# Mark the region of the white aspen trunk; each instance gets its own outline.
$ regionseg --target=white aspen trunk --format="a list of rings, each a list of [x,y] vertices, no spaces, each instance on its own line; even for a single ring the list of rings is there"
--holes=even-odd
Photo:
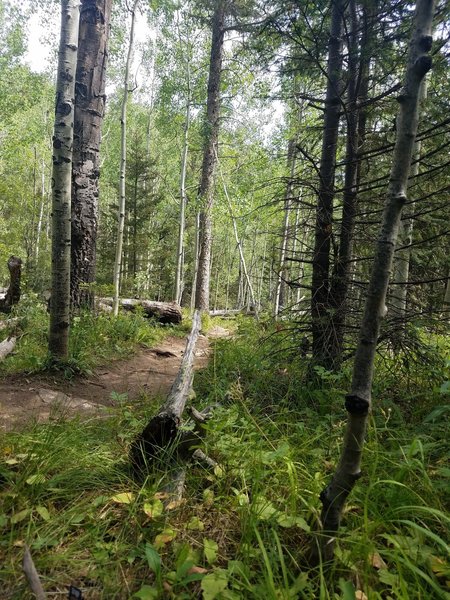
[[[126,156],[127,142],[126,138],[127,130],[127,106],[129,90],[129,75],[133,53],[134,39],[135,17],[137,6],[139,0],[135,0],[131,9],[131,22],[129,42],[125,71],[124,82],[124,90],[121,111],[121,154],[119,184],[118,233],[115,260],[113,278],[114,296],[113,315],[117,317],[119,308],[120,282],[122,262],[122,257],[124,233],[126,202]]]
[[[195,229],[194,255],[194,267],[193,280],[191,294],[191,313],[193,313],[195,308],[196,291],[198,274],[199,262],[199,246],[200,224],[200,212],[196,212]]]
[[[351,390],[345,401],[348,418],[341,456],[338,465],[331,481],[321,494],[322,508],[321,518],[323,530],[319,544],[323,560],[333,559],[335,536],[339,529],[341,517],[347,498],[361,474],[361,460],[368,419],[371,408],[371,395],[375,356],[381,322],[386,312],[385,301],[402,210],[407,199],[406,194],[418,122],[421,84],[432,63],[430,52],[432,44],[431,31],[435,5],[435,0],[417,0],[413,31],[408,53],[408,61],[403,89],[398,98],[400,105],[397,121],[397,132],[387,193],[380,232],[378,238],[354,362]]]
[[[286,254],[289,236],[289,223],[292,198],[292,191],[293,187],[292,183],[295,172],[295,140],[291,139],[289,143],[288,153],[289,177],[286,188],[284,204],[284,217],[282,233],[282,242],[280,252],[280,258],[276,284],[273,314],[274,318],[277,319],[280,308],[280,303],[281,289],[283,282],[283,274],[285,267]]]
[[[61,33],[58,60],[58,68],[56,86],[55,120],[53,141],[52,204],[52,287],[50,310],[49,352],[54,358],[64,360],[68,358],[68,350],[70,319],[70,262],[71,240],[71,184],[75,83],[79,20],[79,0],[61,0]]]
[[[41,168],[42,169],[41,176],[41,199],[40,208],[37,227],[36,241],[35,254],[35,259],[36,263],[38,262],[40,250],[40,240],[42,229],[44,213],[45,203],[45,164],[44,159],[42,159]]]
[[[296,258],[297,248],[297,239],[298,231],[300,216],[300,204],[298,204],[295,213],[295,217],[294,228],[292,236],[292,247],[291,249],[293,258]],[[299,287],[296,287],[296,293],[292,289],[290,296],[290,303],[298,304],[298,299],[300,296],[300,276],[296,282]],[[301,190],[299,194],[301,196]],[[295,295],[295,301],[293,300]]]
[[[266,261],[267,239],[267,235],[264,237],[263,252],[261,264],[261,270],[259,278],[258,286],[257,297],[258,306],[262,306],[262,296],[264,280],[265,269]]]
[[[248,288],[251,301],[256,310],[256,301],[254,292],[247,268],[244,254],[238,231],[237,224],[223,174],[223,172],[218,158],[216,149],[214,149],[216,159],[224,193],[226,198],[230,216],[232,221],[233,229],[236,242],[238,248],[242,271]]]
[[[177,252],[176,279],[175,280],[175,302],[181,303],[183,289],[184,251],[185,216],[187,201],[186,186],[187,163],[189,144],[189,134],[191,115],[191,85],[190,62],[190,48],[189,37],[186,41],[185,55],[186,57],[186,83],[187,87],[186,100],[186,108],[182,151],[181,160],[180,187],[180,206],[179,229]],[[180,45],[182,45],[181,35],[177,22],[178,33]]]
[[[407,285],[409,277],[411,250],[410,246],[412,242],[414,223],[412,218],[407,218],[400,221],[397,243],[398,249],[395,254],[392,279],[395,284],[390,291],[390,305],[393,310],[393,314],[399,318],[404,318],[407,306]],[[416,141],[414,146],[413,157],[413,163],[411,168],[409,181],[413,180],[419,173],[419,167],[421,151],[422,146],[421,141]],[[427,82],[425,78],[421,85],[419,101],[424,104],[427,97]],[[409,212],[414,212],[415,203],[412,203],[409,208]]]

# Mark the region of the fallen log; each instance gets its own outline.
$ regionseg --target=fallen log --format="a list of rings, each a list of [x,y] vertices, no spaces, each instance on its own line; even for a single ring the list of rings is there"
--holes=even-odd
[[[212,317],[220,317],[231,318],[239,315],[252,316],[256,316],[256,312],[254,310],[240,309],[218,309],[209,311],[209,315]]]
[[[119,303],[123,310],[134,312],[138,306],[144,311],[144,316],[157,319],[164,324],[179,324],[182,320],[182,315],[181,308],[176,302],[161,302],[137,299],[121,299]],[[113,298],[98,298],[98,307],[104,310],[104,306],[112,307],[113,303]]]
[[[173,445],[175,439],[184,437],[180,434],[181,417],[190,394],[193,377],[193,366],[195,354],[195,347],[201,325],[201,318],[198,310],[194,314],[192,328],[188,338],[179,371],[166,400],[158,414],[154,416],[142,432],[131,445],[130,452],[130,457],[134,470],[139,473],[145,470],[146,466],[163,453],[167,453]]]
[[[16,343],[17,338],[15,337],[8,337],[0,343],[0,361],[3,360],[14,350]]]
[[[12,306],[18,303],[20,299],[21,291],[20,287],[21,281],[21,272],[22,260],[18,257],[12,255],[8,260],[7,264],[10,275],[10,284],[3,298],[0,298],[0,312],[7,313],[11,311]]]

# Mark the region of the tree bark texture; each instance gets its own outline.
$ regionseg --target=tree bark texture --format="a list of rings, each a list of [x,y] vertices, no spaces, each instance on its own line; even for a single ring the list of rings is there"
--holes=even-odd
[[[330,283],[329,308],[326,318],[326,332],[323,340],[326,347],[323,352],[324,366],[329,369],[336,369],[340,366],[343,352],[345,321],[347,306],[347,299],[350,281],[350,268],[353,255],[353,243],[358,191],[360,161],[359,154],[364,143],[366,118],[359,107],[367,100],[369,81],[369,66],[374,48],[373,21],[376,13],[363,6],[364,29],[358,53],[358,32],[359,27],[355,0],[350,0],[348,10],[349,17],[348,36],[348,73],[346,115],[347,124],[344,185],[342,217],[338,251]],[[360,58],[358,67],[358,54]]]
[[[77,0],[61,0],[61,30],[56,87],[55,118],[53,141],[52,204],[52,286],[50,314],[49,351],[52,356],[59,359],[67,359],[68,349],[70,318],[70,270],[71,248],[71,187],[75,84],[77,59],[79,16],[79,4]]]
[[[284,202],[284,218],[281,239],[280,260],[278,269],[274,303],[273,315],[276,320],[281,308],[283,308],[282,297],[283,276],[285,268],[286,256],[288,246],[289,234],[289,225],[291,206],[292,208],[293,181],[295,173],[296,157],[296,139],[290,139],[288,145],[288,155],[287,160],[289,173],[286,188]]]
[[[321,364],[325,361],[324,351],[327,347],[326,332],[326,324],[329,296],[330,251],[332,238],[334,189],[336,157],[338,138],[338,130],[341,110],[343,47],[343,28],[346,0],[332,0],[330,35],[328,50],[327,83],[321,156],[319,175],[319,189],[317,203],[312,278],[311,301],[312,330],[313,338],[313,361],[317,364]]]
[[[78,308],[82,306],[93,308],[94,292],[88,287],[95,282],[96,258],[96,243],[98,215],[100,154],[101,129],[105,108],[105,79],[108,53],[107,49],[112,0],[81,0],[80,20],[75,91],[75,106],[72,181],[71,269],[71,296],[72,306]]]
[[[135,16],[138,0],[135,0],[131,9],[131,21],[129,43],[125,69],[123,94],[121,112],[121,152],[119,182],[119,200],[118,223],[118,229],[116,250],[113,277],[114,295],[113,314],[117,316],[119,308],[120,282],[122,263],[122,257],[125,221],[126,199],[126,160],[127,138],[127,108],[129,89],[129,77],[133,52],[134,42]]]
[[[216,165],[220,110],[220,89],[224,41],[225,0],[216,0],[215,8],[212,25],[212,40],[210,57],[206,117],[204,125],[204,145],[201,178],[198,195],[201,207],[200,216],[199,249],[199,258],[195,297],[195,307],[200,310],[209,311],[210,274],[212,239],[212,211],[214,199],[214,177]]]
[[[176,272],[174,301],[181,304],[184,285],[183,279],[184,255],[184,247],[185,219],[187,201],[186,184],[187,166],[187,162],[189,146],[189,135],[191,116],[191,77],[190,72],[191,68],[190,61],[190,55],[191,49],[188,37],[185,45],[186,65],[186,83],[187,87],[186,100],[185,119],[183,135],[183,145],[181,157],[180,188],[180,205],[179,228],[177,251]],[[180,45],[183,44],[180,31],[179,36]]]
[[[413,219],[407,216],[400,221],[397,245],[400,248],[394,253],[393,278],[394,285],[391,285],[390,296],[390,307],[393,311],[393,315],[404,322],[406,314],[407,302],[407,285],[409,277],[411,250],[410,246],[413,240],[413,233],[414,223]],[[413,154],[413,163],[411,167],[409,182],[418,176],[419,170],[421,151],[422,144],[420,140],[415,142]],[[427,83],[425,78],[421,86],[419,99],[421,103],[425,103],[427,96]],[[410,214],[414,212],[415,203],[411,203],[407,210]]]
[[[119,299],[119,306],[124,310],[134,312],[137,308],[141,308],[144,313],[144,316],[151,318],[155,318],[164,324],[179,324],[182,320],[182,316],[181,307],[174,302],[160,302],[136,299]],[[103,305],[109,307],[113,306],[114,302],[114,298],[99,298],[99,305],[101,309]]]
[[[379,234],[354,363],[351,391],[346,397],[346,406],[348,418],[341,457],[332,480],[321,494],[323,534],[321,538],[322,557],[326,560],[333,558],[334,538],[339,528],[342,512],[347,498],[360,474],[361,459],[368,418],[371,407],[371,391],[375,356],[381,321],[385,313],[386,296],[402,210],[406,200],[407,187],[418,122],[420,90],[422,81],[432,64],[430,53],[432,42],[431,31],[435,0],[417,0],[414,24],[408,55],[408,61],[403,90],[398,98],[400,105],[397,121],[397,133],[381,229]]]
[[[21,274],[22,260],[18,257],[12,255],[8,260],[7,264],[10,276],[10,285],[6,292],[5,297],[0,299],[0,312],[6,313],[10,313],[13,305],[18,304],[21,294]]]
[[[195,355],[195,348],[201,325],[200,311],[195,311],[191,331],[187,341],[180,369],[164,404],[159,412],[148,424],[132,445],[130,452],[131,461],[135,470],[139,472],[145,469],[146,465],[164,452],[168,451],[177,437],[182,415],[192,386],[193,376],[193,366]]]

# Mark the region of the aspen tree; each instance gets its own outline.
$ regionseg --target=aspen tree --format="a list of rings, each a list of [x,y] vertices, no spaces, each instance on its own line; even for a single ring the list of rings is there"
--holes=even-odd
[[[67,359],[70,321],[70,259],[71,237],[71,186],[75,83],[78,42],[79,14],[79,0],[61,0],[61,32],[58,59],[58,66],[56,86],[55,119],[53,142],[52,203],[52,288],[50,311],[49,352],[56,359]]]

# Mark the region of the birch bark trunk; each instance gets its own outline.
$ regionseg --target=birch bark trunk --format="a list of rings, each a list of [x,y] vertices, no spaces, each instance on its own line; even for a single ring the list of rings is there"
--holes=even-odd
[[[292,204],[293,180],[295,172],[296,155],[295,146],[295,139],[290,139],[288,146],[288,158],[287,158],[289,174],[288,175],[289,178],[286,187],[284,203],[284,217],[282,233],[282,242],[280,252],[280,257],[275,294],[273,314],[274,318],[277,319],[280,309],[280,299],[282,294],[283,276],[285,265],[289,234],[289,223],[291,206]]]
[[[411,250],[410,246],[412,242],[414,225],[413,219],[407,217],[400,221],[397,245],[398,249],[395,254],[392,279],[395,285],[392,285],[390,292],[390,305],[393,310],[393,314],[400,320],[403,325],[406,314],[407,304],[407,285],[409,277]],[[413,179],[418,175],[419,171],[421,151],[422,146],[421,141],[416,141],[414,146],[413,157],[409,181]],[[427,98],[427,83],[425,78],[421,85],[419,101],[424,104]],[[415,202],[409,206],[408,212],[413,214]]]
[[[224,41],[225,0],[217,0],[213,17],[212,30],[212,39],[210,59],[206,118],[204,125],[204,147],[201,179],[198,196],[201,205],[200,220],[199,251],[198,271],[196,282],[195,307],[200,310],[209,311],[210,275],[212,239],[212,211],[214,200],[214,175],[215,171],[219,128],[220,98],[220,89]]]
[[[107,57],[107,49],[112,0],[81,0],[80,23],[78,43],[79,47],[76,74],[73,158],[72,173],[72,213],[71,236],[71,297],[72,307],[78,308],[84,306],[93,310],[94,302],[94,293],[90,286],[95,282],[96,262],[96,244],[98,213],[100,155],[101,129],[105,107],[105,84]]]
[[[127,108],[129,89],[129,82],[131,63],[133,54],[134,42],[135,19],[137,6],[139,0],[135,0],[130,11],[131,13],[131,21],[129,43],[124,76],[124,86],[121,113],[121,153],[119,183],[119,200],[118,223],[118,231],[115,260],[113,276],[114,297],[113,310],[113,315],[117,317],[119,308],[120,282],[122,263],[122,257],[124,234],[126,202],[126,193],[125,189],[126,177],[127,121]]]
[[[56,86],[55,119],[53,142],[52,203],[52,289],[50,309],[49,352],[55,359],[65,360],[68,356],[68,349],[70,318],[70,261],[71,239],[71,185],[75,84],[78,42],[79,14],[79,0],[61,0],[61,33],[58,58],[58,66]]]
[[[323,531],[320,543],[322,558],[328,560],[333,557],[335,536],[339,528],[342,512],[347,498],[361,474],[361,459],[368,418],[371,407],[371,393],[375,356],[381,321],[385,313],[386,296],[402,210],[407,198],[406,193],[418,122],[420,90],[422,81],[432,64],[430,53],[432,42],[431,30],[435,4],[435,0],[417,0],[413,30],[408,53],[408,60],[403,90],[398,98],[400,105],[397,121],[397,134],[381,228],[378,239],[354,363],[351,391],[346,397],[345,407],[348,413],[348,418],[341,456],[332,480],[320,495],[323,507],[321,516]]]
[[[180,189],[180,206],[179,229],[177,252],[177,261],[175,285],[175,302],[181,304],[183,288],[183,269],[185,218],[187,199],[186,188],[187,161],[189,145],[189,132],[191,116],[191,88],[190,65],[190,51],[189,40],[187,40],[186,47],[186,82],[187,86],[185,119],[183,141],[183,146],[181,160]],[[181,34],[179,33],[180,45],[181,43]]]

